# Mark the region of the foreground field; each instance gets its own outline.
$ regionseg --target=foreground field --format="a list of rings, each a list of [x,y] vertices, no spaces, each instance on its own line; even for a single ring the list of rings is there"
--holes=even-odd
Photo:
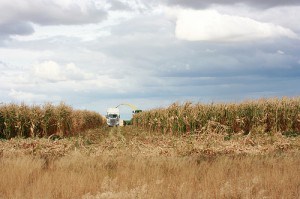
[[[300,198],[300,137],[286,137],[280,134],[267,134],[233,135],[229,140],[226,134],[210,132],[192,135],[178,136],[167,134],[149,133],[133,127],[125,127],[123,128],[103,128],[87,132],[84,137],[76,137],[63,139],[55,141],[43,138],[35,139],[21,139],[17,138],[0,141],[0,198],[82,198],[86,199],[111,198]]]

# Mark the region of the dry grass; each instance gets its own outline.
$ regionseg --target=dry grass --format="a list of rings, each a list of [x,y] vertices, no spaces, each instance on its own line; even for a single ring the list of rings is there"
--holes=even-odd
[[[133,127],[125,127],[121,128],[104,128],[87,132],[84,137],[76,137],[53,141],[46,139],[13,139],[0,141],[0,198],[82,198],[86,199],[111,198],[300,198],[300,137],[286,137],[279,134],[268,135],[254,134],[246,136],[242,135],[235,135],[229,140],[224,139],[225,134],[218,132],[210,132],[186,136],[162,135],[158,133],[149,133]]]
[[[111,156],[87,156],[76,152],[55,161],[51,166],[45,167],[45,162],[41,159],[28,156],[16,158],[6,158],[1,160],[0,165],[1,180],[0,185],[0,197],[5,198],[300,198],[299,186],[300,178],[299,169],[300,159],[299,155],[256,157],[258,156],[221,157],[208,161],[197,161],[193,159],[174,157],[135,157],[115,155]]]

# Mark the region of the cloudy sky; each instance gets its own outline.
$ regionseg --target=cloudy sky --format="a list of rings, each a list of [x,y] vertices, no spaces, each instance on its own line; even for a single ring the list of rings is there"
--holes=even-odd
[[[58,103],[62,100],[76,108],[94,110],[105,114],[105,108],[124,103],[132,103],[143,109],[167,106],[176,101],[182,102],[188,100],[195,102],[238,101],[265,97],[300,96],[300,0],[294,0],[211,0],[91,0],[0,0],[0,102],[7,103],[13,102],[17,103],[40,104],[47,102]]]

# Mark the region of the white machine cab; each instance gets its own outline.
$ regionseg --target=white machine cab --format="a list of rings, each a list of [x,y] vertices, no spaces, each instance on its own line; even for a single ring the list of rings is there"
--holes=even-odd
[[[107,125],[111,127],[115,126],[119,126],[120,122],[120,112],[118,108],[109,108],[108,107],[106,116],[107,120]]]

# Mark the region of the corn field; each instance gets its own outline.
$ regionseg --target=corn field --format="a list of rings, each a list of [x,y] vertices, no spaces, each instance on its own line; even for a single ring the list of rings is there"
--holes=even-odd
[[[95,112],[83,110],[75,110],[71,107],[63,103],[62,103],[57,106],[48,103],[42,106],[30,106],[23,104],[19,105],[15,104],[0,105],[0,138],[5,138],[7,139],[18,136],[21,137],[45,137],[53,135],[58,135],[62,137],[69,136],[77,135],[86,130],[89,129],[98,127],[104,124],[104,118],[99,114]]]
[[[147,111],[134,115],[133,120],[133,125],[152,131],[158,131],[164,133],[178,134],[187,133],[197,133],[206,132],[207,130],[217,132],[225,132],[229,134],[241,133],[245,134],[249,134],[250,132],[263,133],[280,132],[287,135],[300,135],[300,97],[295,98],[269,99],[262,99],[254,101],[247,101],[240,103],[219,103],[203,104],[199,103],[195,104],[188,102],[183,104],[175,103],[166,108],[160,108]]]

